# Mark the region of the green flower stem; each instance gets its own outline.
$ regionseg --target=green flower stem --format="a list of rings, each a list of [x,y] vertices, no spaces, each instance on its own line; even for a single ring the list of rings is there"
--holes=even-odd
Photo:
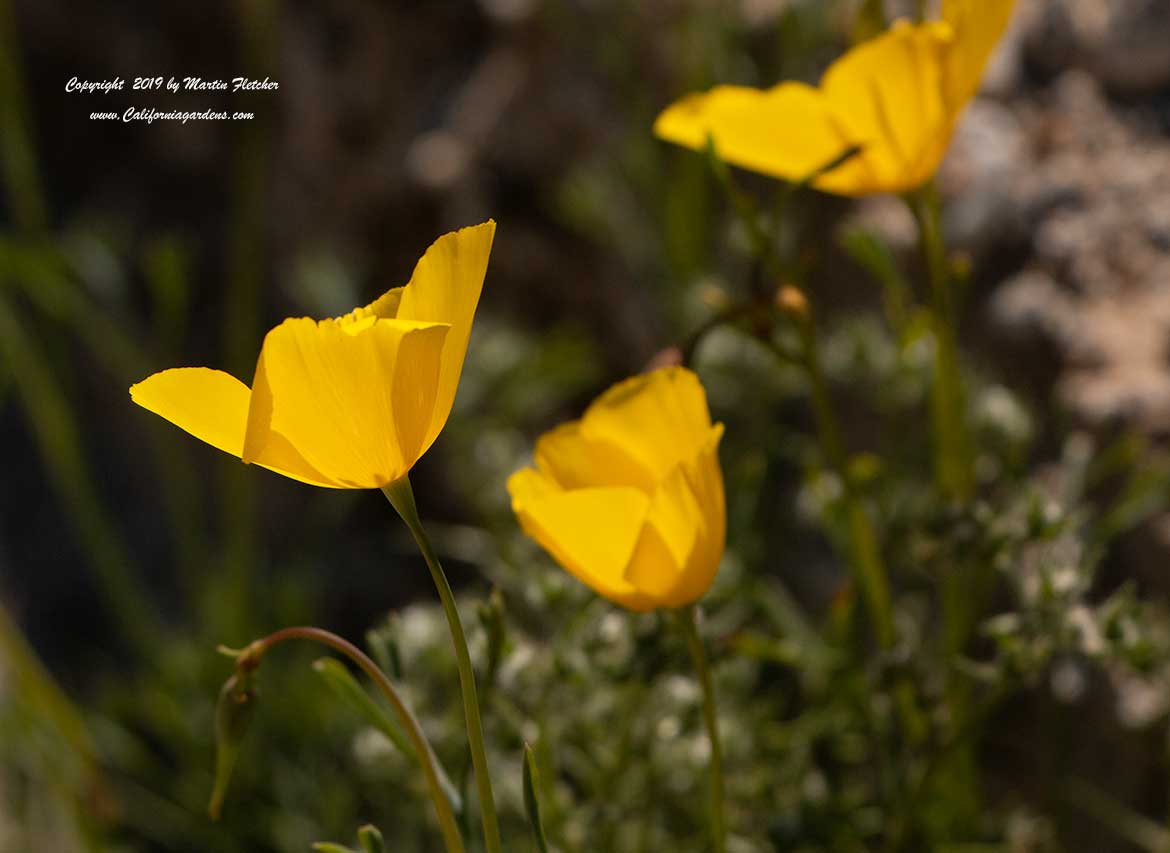
[[[814,315],[805,295],[800,294],[799,306],[786,312],[794,322],[800,335],[802,347],[798,360],[807,373],[823,451],[844,484],[851,564],[861,587],[882,649],[891,647],[895,639],[889,583],[880,551],[879,541],[868,514],[852,483],[846,451],[820,363]],[[757,268],[783,280],[785,272],[776,255],[770,238],[751,199],[736,186],[728,166],[719,158],[713,139],[708,137],[706,151],[709,163],[718,181],[730,198],[736,214],[751,237]],[[836,168],[859,153],[860,148],[850,147],[797,182],[783,186],[777,199],[777,216],[792,193],[810,185],[820,175]],[[745,309],[733,308],[728,316],[719,315],[699,330],[684,350],[684,364],[692,358],[699,339],[711,329],[750,311],[751,303],[745,303]],[[786,364],[792,356],[780,348],[769,335],[760,339]]]
[[[884,651],[892,648],[896,641],[892,601],[887,571],[882,557],[879,539],[872,520],[854,483],[849,467],[846,448],[828,389],[828,385],[820,360],[815,318],[812,307],[803,296],[797,303],[799,310],[787,310],[800,335],[802,362],[809,379],[812,401],[823,451],[843,484],[850,563],[865,600],[879,645]],[[920,742],[927,732],[927,724],[919,710],[914,685],[903,675],[894,685],[894,699],[907,736],[913,742]],[[776,352],[783,361],[787,354]]]
[[[950,278],[941,220],[941,211],[936,187],[930,182],[907,200],[918,223],[921,248],[927,266],[931,288],[933,329],[935,338],[935,369],[931,405],[935,433],[934,452],[936,479],[941,490],[955,501],[965,502],[971,499],[975,489],[974,456],[966,421],[966,391],[960,368],[957,336],[958,298]]]
[[[51,362],[38,337],[11,308],[5,294],[0,294],[0,370],[5,371],[26,411],[49,480],[69,514],[88,559],[87,566],[93,570],[99,590],[118,630],[148,660],[153,660],[162,628],[148,595],[137,578],[125,546],[94,484],[94,478],[83,448],[81,421],[72,407],[70,399],[50,369]]]
[[[960,364],[958,341],[959,294],[951,277],[942,225],[941,207],[936,185],[930,181],[907,199],[918,224],[920,243],[930,282],[932,323],[935,341],[935,372],[931,392],[931,408],[934,425],[934,462],[936,482],[940,491],[955,502],[966,504],[973,498],[976,486],[974,448],[967,424],[967,394]],[[943,567],[940,583],[940,597],[943,613],[945,650],[950,658],[961,656],[977,621],[980,604],[978,591],[982,586],[979,566],[968,566],[969,574],[960,563]],[[966,726],[971,713],[971,687],[956,671],[948,675],[947,692],[950,714],[960,728]],[[964,742],[957,747],[951,759],[959,777],[966,779],[973,809],[978,810],[977,764],[971,742]]]
[[[931,402],[935,436],[934,448],[936,480],[941,491],[953,500],[966,504],[973,496],[975,489],[974,452],[966,421],[966,390],[961,372],[957,339],[958,295],[951,279],[942,229],[940,204],[936,187],[932,181],[908,199],[919,226],[920,241],[930,280],[936,363]],[[954,656],[961,653],[977,620],[979,582],[966,580],[960,566],[951,565],[942,575],[941,596],[946,632],[947,651]],[[960,718],[967,703],[967,689],[958,684],[952,688],[952,702]]]
[[[41,179],[29,116],[23,72],[20,62],[14,11],[10,0],[0,0],[0,98],[5,104],[6,118],[0,129],[0,163],[12,217],[19,230],[28,233],[41,233],[47,228],[49,216]]]
[[[84,716],[53,678],[21,631],[15,620],[0,599],[0,670],[12,683],[15,688],[12,696],[29,707],[39,722],[45,724],[84,764],[88,773],[96,777],[98,770],[98,751],[92,739]]]
[[[467,730],[480,805],[485,842],[487,853],[501,853],[501,841],[486,753],[474,672],[462,624],[450,585],[420,520],[408,476],[403,477],[384,487],[383,492],[411,531],[430,571],[446,615],[456,655]]]
[[[721,740],[719,734],[715,695],[710,668],[703,642],[698,630],[696,606],[692,605],[677,612],[678,621],[684,635],[701,688],[703,697],[703,714],[710,744],[711,756],[710,765],[711,825],[712,837],[715,853],[725,853],[726,847],[725,789]]]
[[[890,648],[895,640],[891,598],[887,573],[881,555],[878,538],[871,519],[853,483],[848,464],[847,454],[820,360],[815,321],[811,306],[805,303],[803,310],[792,315],[801,338],[803,362],[809,381],[812,401],[823,451],[843,484],[851,560],[868,607],[878,642],[882,648]]]
[[[386,674],[363,652],[344,638],[316,627],[290,627],[278,631],[254,643],[242,652],[237,661],[237,669],[255,669],[266,652],[282,642],[299,639],[308,640],[322,644],[349,658],[373,681],[394,709],[413,746],[425,776],[429,794],[432,801],[448,853],[463,853],[464,847],[450,803],[442,788],[436,758],[419,722]]]

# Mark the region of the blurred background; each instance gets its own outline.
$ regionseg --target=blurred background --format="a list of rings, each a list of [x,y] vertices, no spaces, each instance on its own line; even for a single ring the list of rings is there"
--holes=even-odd
[[[0,87],[4,177],[0,254],[0,850],[302,850],[319,839],[350,841],[361,821],[376,820],[402,850],[438,848],[410,763],[335,700],[309,666],[313,650],[284,650],[264,666],[264,700],[221,824],[207,822],[215,694],[231,668],[215,645],[238,646],[286,624],[318,624],[357,640],[377,626],[451,770],[464,762],[454,677],[427,573],[381,495],[312,489],[236,462],[130,404],[128,385],[170,365],[214,365],[249,381],[263,333],[286,316],[341,314],[408,280],[414,262],[440,233],[494,217],[500,225],[454,415],[411,479],[458,588],[485,669],[486,636],[473,615],[491,585],[502,589],[511,631],[491,707],[506,831],[525,839],[517,756],[521,739],[543,742],[551,824],[563,850],[702,850],[702,734],[680,650],[653,618],[625,619],[578,588],[516,532],[502,483],[526,459],[533,438],[690,333],[746,285],[748,244],[703,157],[654,140],[653,117],[678,95],[722,81],[763,86],[784,78],[812,80],[857,37],[860,1],[488,0],[155,3],[0,0]],[[926,535],[959,550],[992,541],[1011,572],[1028,560],[1052,569],[1040,592],[1005,592],[997,608],[1017,621],[986,641],[987,660],[1019,653],[1019,692],[996,710],[979,760],[990,793],[969,825],[987,849],[1152,850],[1167,842],[1166,658],[1170,469],[1161,447],[1170,429],[1170,5],[1162,0],[1022,0],[940,175],[950,244],[969,273],[964,324],[991,521],[949,518],[926,500],[930,449],[922,425],[930,356],[884,328],[882,275],[917,274],[914,222],[896,197],[849,201],[801,192],[788,205],[788,242],[826,330],[826,361],[853,449],[869,461],[909,619],[930,605],[915,597]],[[723,450],[731,519],[729,555],[711,606],[723,653],[731,761],[739,850],[867,849],[887,801],[852,777],[872,764],[848,715],[808,710],[846,707],[800,632],[830,619],[848,577],[837,555],[804,386],[745,338],[714,333],[695,361],[728,433]],[[66,94],[65,81],[154,76],[273,79],[279,91]],[[136,107],[254,111],[252,122],[99,122],[88,114]],[[1040,558],[996,527],[1038,512],[1060,528]],[[1115,660],[1075,625],[1132,615]],[[796,645],[740,644],[749,629]],[[738,174],[742,187],[767,198],[771,183]]]

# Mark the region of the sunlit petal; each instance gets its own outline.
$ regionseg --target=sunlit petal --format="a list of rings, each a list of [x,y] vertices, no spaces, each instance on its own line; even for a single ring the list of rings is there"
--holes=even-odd
[[[878,37],[851,50],[827,70],[820,89],[835,115],[861,147],[860,155],[873,177],[872,186],[894,191],[909,190],[922,183],[936,170],[950,132],[950,117],[942,97],[942,59],[954,38],[949,26],[938,22],[915,26],[902,21]]]
[[[538,469],[559,483],[562,488],[569,489],[608,485],[629,485],[650,493],[657,486],[653,472],[643,465],[622,446],[598,437],[590,437],[582,431],[580,421],[574,421],[559,426],[540,437],[533,455]]]
[[[496,226],[492,221],[443,236],[435,242],[419,262],[409,285],[390,289],[374,302],[330,320],[289,319],[269,332],[260,351],[252,389],[227,374],[199,367],[162,372],[130,388],[132,399],[221,450],[306,483],[335,488],[378,488],[404,476],[432,443],[446,421],[455,394]]]
[[[443,345],[435,403],[422,445],[423,452],[429,448],[447,421],[456,393],[470,334],[484,279],[495,232],[495,222],[490,220],[482,224],[444,235],[431,246],[417,264],[409,283],[399,294],[396,317],[400,320],[447,324],[451,327]],[[382,298],[387,301],[379,307],[388,310],[393,299],[392,291]]]
[[[646,610],[655,606],[652,599],[640,593],[623,577],[650,501],[640,490],[627,487],[592,488],[564,491],[533,469],[523,469],[510,476],[507,486],[512,498],[513,508],[525,532],[542,546],[569,572],[603,596],[631,610]]]
[[[819,91],[802,83],[783,83],[769,90],[735,86],[719,86],[704,94],[689,95],[667,108],[657,119],[653,131],[659,138],[697,150],[704,150],[710,137],[720,158],[735,165],[785,180],[801,180],[858,143],[831,110]],[[859,182],[869,180],[864,165],[854,160],[840,167],[836,180]]]
[[[685,606],[704,594],[713,580],[723,553],[726,523],[723,486],[717,451],[724,426],[711,423],[705,392],[696,375],[682,367],[666,367],[619,383],[600,396],[579,421],[567,423],[542,436],[536,446],[536,467],[517,471],[508,482],[514,509],[525,532],[543,546],[566,570],[604,596],[632,610]]]
[[[248,387],[234,377],[221,371],[197,367],[169,369],[155,374],[131,387],[130,392],[133,401],[220,450],[242,458],[250,395]],[[338,485],[313,468],[282,436],[275,436],[253,462],[292,478],[317,486],[334,487]]]
[[[661,138],[699,151],[712,140],[719,156],[728,163],[790,181],[805,180],[856,145],[858,153],[811,181],[817,189],[847,195],[910,191],[927,181],[937,169],[947,148],[959,114],[977,90],[988,58],[1010,17],[1013,0],[945,0],[943,20],[912,24],[901,20],[879,36],[853,48],[828,68],[819,88],[787,81],[767,90],[721,85],[704,94],[686,96],[667,108],[656,121],[654,131]]]
[[[681,460],[690,456],[703,444],[711,423],[705,393],[695,374],[683,368],[669,367],[628,379],[612,387],[590,405],[580,423],[582,432],[591,438],[620,447],[657,480],[667,475]]]
[[[978,91],[987,63],[1010,21],[1014,8],[1014,0],[943,0],[943,18],[960,37],[948,54],[946,66],[945,97],[953,112],[958,113]]]
[[[309,463],[333,481],[350,488],[376,488],[405,475],[423,450],[423,442],[434,408],[441,353],[448,326],[371,317],[365,322],[315,321],[305,318],[287,320],[267,334],[257,365],[243,451],[244,462],[259,461],[276,435],[285,437]]]

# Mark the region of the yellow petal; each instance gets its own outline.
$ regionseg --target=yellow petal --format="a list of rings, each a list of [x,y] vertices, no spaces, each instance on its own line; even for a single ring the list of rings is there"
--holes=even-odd
[[[242,454],[244,462],[259,462],[285,439],[311,466],[333,482],[348,488],[378,488],[406,474],[425,449],[424,442],[434,411],[446,325],[369,317],[345,320],[288,319],[267,334],[258,360]]]
[[[725,428],[721,423],[715,425],[709,433],[707,442],[696,457],[683,463],[684,474],[702,512],[703,522],[697,547],[675,592],[683,605],[697,599],[705,593],[713,581],[723,556],[726,542],[726,516],[725,495],[721,468],[717,450]]]
[[[944,20],[914,25],[901,21],[883,34],[850,50],[828,68],[819,88],[786,81],[768,91],[723,85],[703,95],[691,95],[670,106],[657,120],[654,132],[663,139],[700,151],[710,135],[721,158],[734,165],[790,181],[803,179],[853,146],[860,146],[860,153],[812,182],[817,189],[847,195],[908,191],[924,183],[935,172],[949,144],[957,116],[977,90],[985,65],[1011,14],[1013,0],[944,0]]]
[[[696,375],[683,367],[666,367],[628,379],[612,387],[590,405],[580,423],[580,429],[590,439],[617,447],[634,460],[656,481],[664,477],[683,460],[692,456],[704,443],[711,424],[705,392]]]
[[[654,131],[659,138],[696,150],[706,149],[708,137],[712,138],[719,157],[728,163],[785,180],[800,181],[842,154],[857,143],[817,90],[804,84],[787,82],[766,91],[741,86],[719,86],[707,93],[687,96],[666,109],[655,122]],[[856,156],[835,170],[822,188],[842,192],[871,183],[874,178]]]
[[[221,371],[198,367],[170,369],[157,373],[129,388],[134,402],[220,450],[238,457],[242,456],[247,422],[250,394],[248,387],[234,377]],[[286,476],[317,486],[332,487],[338,486],[310,466],[287,442],[277,437],[254,462]]]
[[[951,117],[944,104],[942,93],[943,59],[953,39],[950,26],[936,22],[913,26],[903,20],[881,35],[850,50],[827,70],[820,87],[830,109],[862,149],[860,156],[873,180],[857,186],[896,192],[911,190],[926,181],[935,172],[951,135]],[[826,176],[815,183],[823,189],[840,181],[840,176]]]
[[[945,86],[945,97],[952,113],[957,115],[977,92],[987,63],[1009,22],[1014,8],[1014,0],[943,0],[943,18],[957,34],[955,44],[948,57]]]
[[[723,553],[725,534],[725,505],[717,449],[724,428],[719,424],[710,430],[706,444],[697,456],[684,462],[661,483],[651,502],[644,526],[625,574],[625,579],[661,607],[679,607],[693,602],[706,592],[714,578]]]
[[[565,490],[598,486],[632,486],[649,493],[657,487],[653,473],[623,448],[609,441],[583,433],[580,420],[561,425],[538,438],[534,455],[536,464],[540,471],[553,479]]]
[[[202,367],[167,369],[131,386],[130,395],[134,402],[169,421],[192,435],[224,452],[241,457],[250,392],[247,386],[227,373]]]
[[[696,549],[703,520],[702,512],[693,493],[689,488],[680,466],[660,484],[651,501],[645,522],[624,575],[625,580],[660,606],[675,606],[675,592]]]
[[[423,453],[431,445],[445,424],[454,401],[468,342],[486,271],[495,231],[495,221],[490,221],[447,234],[435,241],[417,264],[409,283],[400,293],[395,316],[400,320],[448,324],[450,329],[443,344],[435,403],[422,446]],[[391,290],[384,298],[383,310],[389,310],[393,299]]]
[[[640,593],[623,577],[650,501],[640,490],[627,487],[592,488],[564,491],[533,468],[516,471],[508,480],[507,487],[512,499],[512,505],[524,531],[550,553],[566,570],[601,595],[622,606],[635,611],[645,611],[655,606],[654,601]]]

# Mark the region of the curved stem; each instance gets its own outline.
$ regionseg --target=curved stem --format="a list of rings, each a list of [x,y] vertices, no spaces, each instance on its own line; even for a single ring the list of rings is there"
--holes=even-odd
[[[731,324],[747,317],[759,306],[752,300],[734,304],[711,316],[691,333],[685,341],[681,348],[681,362],[683,366],[691,366],[699,346],[710,333],[725,325]]]
[[[725,793],[721,740],[719,734],[715,695],[709,664],[697,624],[697,607],[692,605],[677,612],[678,620],[685,638],[695,671],[700,683],[703,697],[703,713],[711,750],[710,774],[711,800],[711,827],[715,853],[726,853],[726,822],[724,809]]]
[[[436,758],[416,718],[388,677],[368,656],[350,642],[332,633],[316,627],[290,627],[278,631],[254,643],[243,652],[237,662],[237,668],[254,668],[259,665],[260,659],[269,649],[285,641],[299,639],[314,641],[341,653],[354,663],[371,679],[394,708],[412,743],[425,776],[430,797],[432,801],[448,853],[463,853],[464,847],[450,803],[442,789]]]
[[[481,816],[487,853],[501,853],[501,842],[484,742],[483,731],[474,673],[462,624],[451,588],[437,556],[421,523],[408,477],[405,476],[383,488],[383,492],[411,531],[433,578],[447,619],[455,651],[464,708],[466,725],[480,804]]]

